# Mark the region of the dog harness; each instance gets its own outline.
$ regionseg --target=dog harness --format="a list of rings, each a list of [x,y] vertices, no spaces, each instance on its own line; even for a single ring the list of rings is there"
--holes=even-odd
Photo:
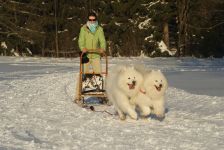
[[[140,92],[144,94],[146,94],[146,91],[145,91],[140,88]]]

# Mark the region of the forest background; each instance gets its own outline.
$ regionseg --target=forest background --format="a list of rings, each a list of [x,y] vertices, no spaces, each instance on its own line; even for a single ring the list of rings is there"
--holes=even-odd
[[[107,45],[107,54],[113,56],[138,56],[143,55],[151,57],[165,56],[166,57],[171,56],[170,50],[174,56],[213,57],[224,57],[224,0],[112,0],[50,0],[0,0],[0,54],[5,56],[12,55],[26,56],[28,55],[37,56],[70,57],[77,57],[79,50],[77,41],[81,26],[86,23],[88,11],[95,11],[98,15],[99,22],[104,29]],[[161,44],[166,47],[167,51],[161,51]]]

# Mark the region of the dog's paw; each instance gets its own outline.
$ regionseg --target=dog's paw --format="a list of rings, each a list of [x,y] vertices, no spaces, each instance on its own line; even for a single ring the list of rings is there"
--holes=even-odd
[[[146,120],[146,122],[149,118],[149,116],[139,116],[139,119],[144,120]]]
[[[120,120],[125,120],[126,118],[126,116],[125,115],[121,115],[120,117],[119,115]]]
[[[156,120],[160,121],[160,122],[164,120],[165,119],[165,115],[157,115],[156,118]]]
[[[160,121],[160,122],[164,120],[165,119],[165,115],[162,115],[150,114],[150,117],[153,119]]]
[[[139,119],[138,118],[138,117],[137,113],[134,113],[130,114],[130,117],[135,120]]]
[[[140,113],[141,116],[145,117],[149,116],[151,112],[150,108],[146,107],[146,108],[143,109],[143,107]]]
[[[154,109],[154,113],[158,118],[162,118],[165,117],[165,110],[163,109]]]

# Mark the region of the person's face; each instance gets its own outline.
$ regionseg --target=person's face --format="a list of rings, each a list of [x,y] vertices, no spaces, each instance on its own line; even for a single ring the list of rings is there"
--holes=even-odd
[[[94,16],[89,16],[88,21],[92,22],[90,23],[95,23],[96,21],[96,17]]]

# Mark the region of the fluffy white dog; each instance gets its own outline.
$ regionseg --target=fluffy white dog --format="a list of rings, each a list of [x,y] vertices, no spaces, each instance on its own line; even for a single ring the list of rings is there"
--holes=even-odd
[[[157,71],[151,70],[152,71],[148,71],[142,72],[144,76],[144,82],[141,86],[140,90],[137,96],[132,99],[131,102],[139,107],[140,111],[140,114],[143,116],[148,116],[151,112],[155,114],[158,118],[162,119],[166,116],[165,115],[164,98],[165,92],[168,86],[167,80],[161,71]]]
[[[107,97],[108,95],[109,100],[114,106],[121,120],[123,120],[127,117],[125,116],[128,115],[133,119],[137,120],[137,114],[135,110],[135,105],[130,104],[130,99],[131,99],[136,96],[137,92],[138,93],[143,80],[143,76],[133,67],[129,66],[115,66],[108,75],[106,85]]]

